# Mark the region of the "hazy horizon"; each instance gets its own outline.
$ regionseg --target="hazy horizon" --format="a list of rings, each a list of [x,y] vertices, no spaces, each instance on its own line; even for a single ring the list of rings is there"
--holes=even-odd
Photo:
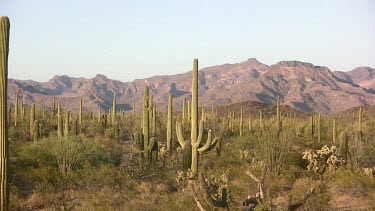
[[[348,71],[360,66],[375,67],[375,57],[372,51],[375,47],[375,1],[322,1],[306,2],[292,1],[287,4],[282,2],[246,1],[227,2],[221,1],[196,1],[182,2],[170,1],[154,2],[108,1],[104,4],[99,1],[44,1],[40,0],[30,1],[5,0],[0,3],[0,15],[9,16],[11,24],[9,63],[9,78],[47,81],[55,75],[68,75],[74,77],[92,78],[97,74],[102,74],[112,79],[127,81],[159,75],[171,75],[189,71],[193,58],[200,58],[200,68],[228,63],[238,63],[254,57],[262,63],[269,65],[286,60],[295,60],[328,67],[332,71]]]

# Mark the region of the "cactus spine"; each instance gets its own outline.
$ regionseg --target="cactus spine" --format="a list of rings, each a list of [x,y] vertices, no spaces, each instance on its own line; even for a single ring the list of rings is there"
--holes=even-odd
[[[172,137],[172,109],[173,111],[172,104],[172,100],[173,96],[171,92],[169,95],[168,108],[167,126],[167,150],[170,154],[171,153]]]
[[[0,19],[0,105],[0,142],[1,154],[0,158],[1,174],[1,187],[0,196],[1,210],[8,210],[9,198],[9,179],[8,175],[9,171],[9,148],[8,135],[7,112],[7,92],[8,70],[8,64],[9,42],[9,32],[10,26],[8,17],[2,16]]]
[[[178,140],[180,144],[184,151],[183,164],[184,170],[190,166],[190,168],[192,171],[192,177],[194,178],[197,173],[198,167],[198,152],[202,152],[212,150],[215,146],[219,138],[215,138],[212,142],[212,132],[210,129],[208,132],[208,136],[206,144],[200,148],[200,144],[203,136],[203,119],[200,120],[199,127],[198,124],[198,59],[194,59],[193,66],[192,94],[191,109],[191,141],[185,141],[183,136],[181,123],[177,122],[176,124],[176,128]],[[191,164],[188,162],[191,161]]]

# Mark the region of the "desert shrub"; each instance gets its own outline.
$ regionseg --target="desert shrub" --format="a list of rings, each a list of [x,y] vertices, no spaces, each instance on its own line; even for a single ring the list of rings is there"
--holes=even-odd
[[[362,169],[357,168],[353,167],[354,168],[353,170],[344,168],[340,168],[333,173],[331,178],[332,184],[338,192],[344,192],[349,193],[354,195],[358,195],[365,196],[369,194],[374,194],[375,186],[375,179],[371,177],[365,175]]]

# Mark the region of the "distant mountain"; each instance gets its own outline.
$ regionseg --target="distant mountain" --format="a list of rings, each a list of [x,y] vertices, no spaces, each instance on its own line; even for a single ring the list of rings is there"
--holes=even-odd
[[[350,83],[357,84],[362,87],[375,90],[375,70],[374,68],[366,67],[359,67],[347,72],[340,72],[338,71],[334,72],[334,75],[341,79]]]
[[[274,104],[279,94],[283,104],[309,112],[314,104],[317,111],[327,114],[345,110],[356,106],[375,105],[375,93],[360,86],[368,87],[365,82],[375,79],[372,67],[366,71],[357,68],[347,73],[338,72],[332,73],[328,68],[314,65],[310,63],[295,61],[283,61],[270,66],[260,63],[257,59],[252,58],[240,63],[218,65],[201,69],[199,73],[199,104],[210,107],[212,103],[216,105],[224,105],[248,101],[257,101],[269,104]],[[74,78],[67,76],[56,76],[47,82],[38,82],[27,80],[21,80],[9,79],[9,101],[14,102],[16,92],[20,93],[25,104],[30,104],[36,102],[41,103],[45,106],[50,107],[52,96],[56,96],[63,106],[74,111],[78,110],[80,97],[82,97],[85,111],[91,109],[95,111],[100,108],[106,111],[111,107],[114,93],[117,97],[117,107],[130,110],[133,101],[137,102],[136,107],[140,111],[143,98],[143,93],[145,84],[149,85],[151,93],[154,97],[154,101],[162,111],[166,109],[169,92],[173,93],[175,109],[179,109],[183,98],[190,99],[191,81],[191,71],[182,74],[163,76],[156,76],[144,79],[138,79],[131,82],[125,82],[109,79],[105,76],[99,74],[94,78],[89,79],[83,78]],[[365,75],[358,76],[355,71]]]

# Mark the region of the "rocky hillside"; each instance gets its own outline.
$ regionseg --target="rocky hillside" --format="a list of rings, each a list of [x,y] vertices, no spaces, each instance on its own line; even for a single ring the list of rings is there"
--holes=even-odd
[[[357,80],[373,78],[374,74],[360,77],[356,74],[331,72],[328,68],[297,61],[283,61],[270,66],[261,63],[252,57],[251,59],[240,63],[219,65],[201,69],[199,75],[200,104],[206,106],[231,104],[246,101],[256,101],[271,104],[275,103],[278,95],[280,95],[282,104],[306,111],[310,111],[313,104],[317,111],[327,114],[345,110],[356,106],[375,105],[375,93],[370,90],[362,88],[360,83],[356,84]],[[156,76],[144,79],[138,79],[131,82],[125,82],[109,79],[105,76],[99,74],[94,78],[89,79],[83,78],[74,78],[67,76],[56,76],[47,82],[40,82],[9,79],[9,101],[14,102],[16,91],[21,96],[25,104],[36,102],[49,108],[54,95],[61,101],[62,105],[74,111],[78,111],[79,100],[82,96],[85,110],[96,110],[100,108],[106,111],[111,107],[114,93],[117,97],[118,109],[124,108],[129,111],[134,100],[136,104],[136,108],[140,109],[143,96],[144,84],[149,85],[155,101],[161,111],[166,109],[169,91],[174,94],[175,109],[179,108],[183,98],[189,99],[191,84],[191,71],[182,74],[163,76]]]

